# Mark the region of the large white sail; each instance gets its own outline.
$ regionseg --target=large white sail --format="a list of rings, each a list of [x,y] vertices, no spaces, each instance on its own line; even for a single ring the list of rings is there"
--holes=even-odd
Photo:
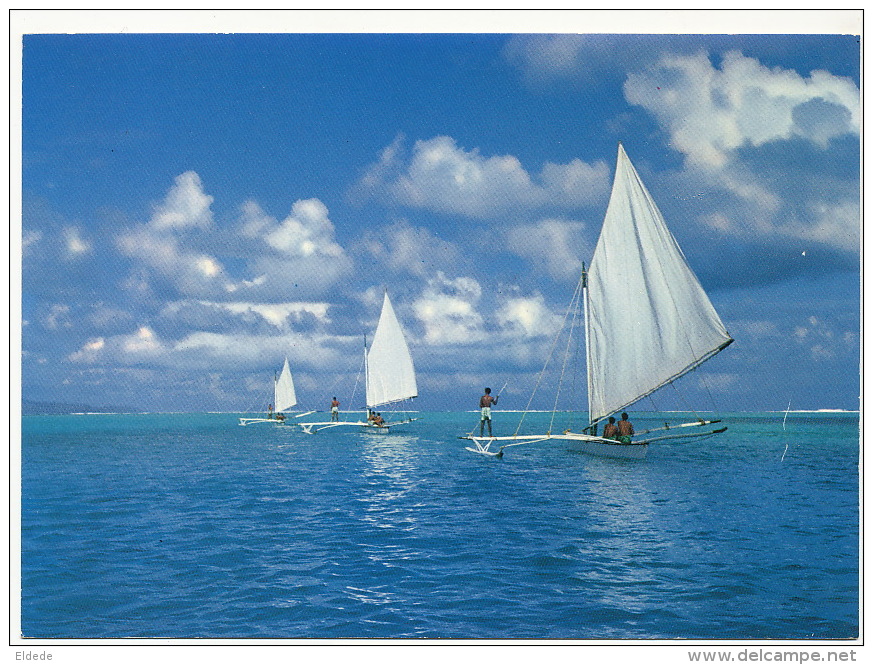
[[[401,401],[417,396],[417,386],[413,362],[401,328],[386,291],[380,317],[371,347],[367,353],[366,380],[366,403],[368,407],[375,407],[384,404]]]
[[[620,144],[615,179],[601,233],[588,271],[588,371],[589,419],[594,423],[640,399],[689,371],[733,342],[687,261],[656,205]]]
[[[296,396],[292,377],[287,359],[286,357],[280,376],[276,379],[274,389],[274,404],[276,412],[280,412],[291,408],[296,405]]]

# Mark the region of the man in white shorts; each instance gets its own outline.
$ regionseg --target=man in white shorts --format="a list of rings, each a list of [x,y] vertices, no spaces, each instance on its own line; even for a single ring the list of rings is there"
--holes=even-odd
[[[489,436],[493,436],[492,432],[491,413],[491,408],[492,404],[496,405],[498,400],[499,396],[491,397],[491,389],[486,387],[484,390],[484,395],[480,399],[479,405],[481,410],[480,427],[480,437],[483,436],[485,422],[488,424]]]

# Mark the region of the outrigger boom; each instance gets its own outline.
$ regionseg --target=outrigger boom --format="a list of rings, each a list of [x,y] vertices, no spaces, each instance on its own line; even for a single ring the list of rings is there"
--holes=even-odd
[[[701,420],[673,425],[665,422],[663,427],[647,429],[637,433],[637,435],[644,435],[653,432],[663,431],[675,429],[699,426],[720,423],[722,419],[710,420]],[[685,437],[690,435],[681,435]]]
[[[339,422],[333,421],[309,423],[298,423],[306,434],[314,434],[320,431],[334,427],[349,426],[354,426],[359,427],[364,431],[370,431],[380,433],[388,433],[391,427],[408,423],[420,419],[418,418],[411,418],[399,421],[383,423],[382,425],[376,425],[363,421],[343,421]]]
[[[584,450],[590,447],[592,451],[596,450],[598,454],[612,457],[631,458],[640,458],[645,457],[648,442],[642,441],[627,443],[595,436],[577,433],[568,432],[560,434],[533,435],[498,437],[481,437],[467,436],[458,438],[471,440],[476,444],[476,448],[466,447],[469,451],[491,456],[502,457],[505,449],[509,447],[554,440],[561,440],[580,444]],[[490,450],[491,444],[497,441],[509,441],[513,442],[502,445],[497,451]]]
[[[599,454],[611,457],[634,458],[645,457],[649,443],[656,441],[697,438],[711,436],[726,431],[727,427],[695,433],[678,433],[637,440],[626,443],[611,439],[566,431],[560,434],[554,434],[493,437],[476,437],[471,435],[457,437],[460,439],[473,441],[477,448],[466,447],[467,450],[489,456],[502,457],[504,449],[514,446],[553,440],[563,440],[581,444],[583,448],[590,447]],[[707,425],[720,422],[720,420],[706,421],[701,421],[671,425],[665,423],[665,427],[649,429],[639,433],[639,436],[653,432]],[[512,442],[501,445],[497,451],[490,450],[493,443],[504,441]]]

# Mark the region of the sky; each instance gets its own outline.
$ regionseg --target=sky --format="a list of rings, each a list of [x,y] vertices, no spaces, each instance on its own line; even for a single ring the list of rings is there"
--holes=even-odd
[[[44,28],[35,20],[21,26],[20,228],[13,220],[13,265],[20,267],[21,389],[23,399],[160,411],[244,411],[264,409],[285,356],[290,361],[301,409],[325,409],[335,394],[346,408],[363,406],[361,369],[365,336],[372,336],[386,288],[406,334],[418,374],[419,410],[474,409],[484,386],[504,387],[500,408],[525,409],[583,267],[590,260],[608,202],[618,142],[622,143],[734,340],[730,347],[678,383],[683,396],[642,403],[637,408],[694,408],[723,411],[860,408],[860,38],[816,15],[782,11],[810,27],[797,34],[774,34],[786,21],[753,15],[747,33],[713,34],[713,21],[683,21],[687,34],[644,34],[653,16],[637,16],[637,31],[598,29],[593,14],[581,11],[548,16],[504,11],[498,29],[466,17],[414,15],[398,25],[361,15],[332,29],[327,18],[313,30],[297,11],[262,17],[267,27],[181,26],[178,15],[110,15],[107,26]],[[554,398],[540,388],[530,406],[549,409]]]

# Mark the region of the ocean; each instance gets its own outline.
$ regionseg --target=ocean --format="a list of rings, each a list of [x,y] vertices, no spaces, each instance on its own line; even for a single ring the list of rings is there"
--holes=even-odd
[[[734,414],[721,415],[729,431],[709,439],[651,444],[645,460],[615,460],[571,451],[565,441],[510,447],[502,459],[473,454],[458,437],[476,424],[476,413],[423,413],[402,432],[380,435],[339,428],[309,436],[295,427],[237,424],[237,414],[118,414],[25,416],[22,420],[21,477],[21,635],[26,638],[227,638],[531,640],[793,640],[850,639],[859,636],[859,418],[857,413],[788,413]],[[512,434],[521,414],[494,411],[495,434]],[[637,428],[683,418],[676,414],[630,413]],[[523,431],[543,431],[551,414],[527,414]]]

